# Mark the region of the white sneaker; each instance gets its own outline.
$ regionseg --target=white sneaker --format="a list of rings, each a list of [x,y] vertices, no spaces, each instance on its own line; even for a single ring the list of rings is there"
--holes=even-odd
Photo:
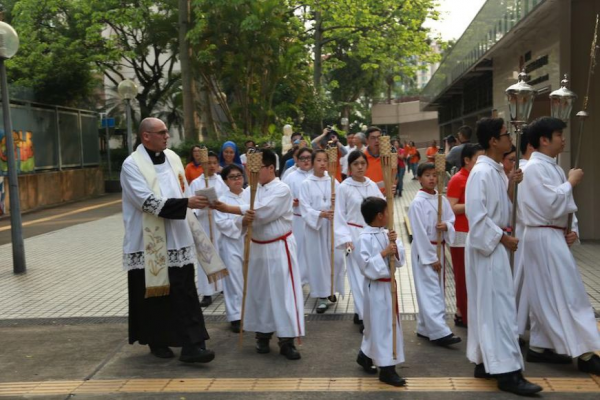
[[[319,299],[318,302],[317,309],[316,307],[316,312],[320,314],[324,313],[328,308],[327,300],[325,299]]]

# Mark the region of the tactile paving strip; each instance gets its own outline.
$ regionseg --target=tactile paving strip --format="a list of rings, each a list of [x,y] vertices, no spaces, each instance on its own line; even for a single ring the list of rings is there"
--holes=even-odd
[[[137,393],[185,393],[208,392],[351,392],[379,392],[384,391],[413,392],[492,392],[498,390],[494,380],[467,378],[429,377],[425,378],[407,378],[407,386],[399,388],[380,383],[377,378],[286,378],[226,379],[222,378],[206,379],[142,379],[120,380],[61,381],[0,383],[0,397],[94,394]],[[585,393],[600,393],[600,377],[591,376],[587,378],[528,378],[533,382],[542,386],[545,392]]]

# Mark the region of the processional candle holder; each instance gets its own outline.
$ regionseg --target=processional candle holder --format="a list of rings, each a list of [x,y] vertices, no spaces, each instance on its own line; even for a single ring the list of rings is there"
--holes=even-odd
[[[567,87],[569,82],[567,74],[564,74],[564,78],[561,81],[561,87],[549,94],[552,117],[560,119],[566,123],[569,121],[575,100],[577,99],[577,95]]]

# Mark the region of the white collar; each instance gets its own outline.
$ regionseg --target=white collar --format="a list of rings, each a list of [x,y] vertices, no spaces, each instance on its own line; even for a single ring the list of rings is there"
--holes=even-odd
[[[556,159],[548,156],[540,152],[536,151],[537,152],[533,152],[530,158],[530,160],[532,160],[536,159],[556,165]]]

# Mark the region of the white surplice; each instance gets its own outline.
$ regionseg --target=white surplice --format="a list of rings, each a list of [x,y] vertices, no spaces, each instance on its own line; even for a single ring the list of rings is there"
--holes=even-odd
[[[197,285],[199,296],[211,296],[219,293],[224,290],[222,280],[219,280],[215,283],[209,283],[208,278],[202,268],[197,268]],[[214,187],[217,193],[217,196],[220,197],[229,190],[219,174],[215,174],[208,178],[209,187]],[[197,209],[194,212],[207,235],[210,235],[209,216],[209,208]],[[189,188],[194,195],[197,190],[206,188],[204,174],[192,181]],[[220,235],[215,223],[214,217],[214,213],[211,209],[212,219],[213,243],[217,249],[218,246]]]
[[[255,219],[252,226],[252,242],[250,250],[244,329],[248,331],[267,333],[275,332],[279,338],[288,338],[304,336],[303,296],[296,256],[296,242],[292,232],[292,195],[289,187],[277,178],[265,185],[258,185],[255,203]],[[249,207],[250,201],[250,187],[243,192],[243,200],[245,205],[241,207],[244,214]],[[269,243],[260,244],[256,241]]]
[[[514,256],[514,261],[513,278],[515,286],[515,293],[517,309],[518,327],[519,336],[525,334],[529,324],[528,311],[529,308],[527,296],[523,292],[523,288],[524,274],[521,259],[523,248],[523,246],[521,242]],[[515,236],[521,241],[523,237],[524,227],[522,221],[521,209],[517,201],[517,214],[515,228]],[[519,161],[519,169],[521,169],[524,175],[528,162],[525,158]]]
[[[479,364],[483,362],[488,373],[495,374],[505,373],[523,369],[523,361],[518,341],[517,320],[514,285],[509,260],[509,251],[500,242],[505,228],[510,224],[511,204],[503,177],[503,166],[483,154],[478,159],[469,176],[466,187],[466,214],[470,225],[465,252],[466,276],[468,296],[468,333],[467,356],[470,361]]]
[[[446,310],[444,281],[445,267],[445,244],[441,249],[441,258],[442,270],[439,274],[430,266],[438,261],[437,252],[437,232],[438,195],[419,190],[409,208],[408,214],[413,234],[413,240],[411,246],[411,260],[419,312],[417,318],[417,333],[427,337],[431,340],[436,340],[452,334],[445,319]],[[442,241],[449,245],[454,244],[455,234],[454,224],[455,216],[448,199],[442,197],[442,220],[446,225],[448,230],[442,234]]]
[[[371,197],[385,198],[380,190],[374,182],[366,177],[364,182],[356,181],[349,177],[338,186],[336,194],[336,201],[334,222],[335,240],[334,245],[344,251],[348,242],[352,242],[356,248],[358,245],[360,234],[366,225],[361,212],[361,205],[364,199]],[[353,296],[354,304],[354,308],[360,319],[363,319],[363,301],[364,277],[360,269],[361,258],[359,252],[355,251],[346,257],[346,267],[349,281]]]
[[[241,319],[241,311],[243,291],[243,271],[244,245],[247,229],[242,224],[243,216],[227,213],[223,213],[216,211],[214,215],[216,226],[219,232],[218,248],[220,255],[226,266],[229,274],[223,281],[223,288],[227,320],[230,321],[237,321]],[[242,194],[237,195],[228,190],[219,200],[224,203],[232,205],[244,205]]]
[[[310,296],[316,298],[324,298],[331,295],[331,221],[320,217],[320,212],[331,210],[331,178],[326,174],[320,178],[313,175],[308,176],[301,185],[299,198],[302,217],[305,221],[304,242],[304,252],[307,265],[310,289]],[[338,248],[334,248],[334,293],[345,294],[344,269],[344,251]],[[335,180],[335,188],[340,184]]]
[[[286,169],[280,179],[285,182],[286,178],[292,173],[300,169],[298,167],[295,163],[294,165]]]
[[[577,357],[585,353],[600,350],[600,335],[591,305],[575,260],[565,240],[565,231],[558,228],[566,228],[568,215],[577,211],[577,207],[574,201],[571,184],[567,181],[564,171],[559,167],[554,159],[536,151],[530,159],[526,173],[519,189],[518,198],[525,229],[522,242],[523,248],[522,259],[524,274],[524,291],[529,301],[529,314],[531,322],[530,341],[531,346],[551,349],[558,353]],[[577,232],[577,226],[572,230]]]
[[[389,262],[388,258],[383,258],[380,253],[388,246],[389,242],[387,229],[367,226],[361,231],[359,243],[356,250],[361,258],[361,271],[365,278],[364,287],[364,329],[361,347],[362,352],[373,360],[374,364],[379,367],[395,365],[404,362],[403,338],[401,322],[398,313],[396,317],[396,359],[393,358],[393,336],[392,301]],[[396,242],[398,250],[398,255],[395,263],[396,267],[401,267],[405,261],[405,251],[399,238]]]
[[[305,222],[301,214],[300,206],[293,207],[293,221],[292,230],[296,240],[298,265],[300,270],[301,280],[302,285],[308,284],[308,265],[305,258],[304,247],[304,240]],[[285,174],[283,182],[289,186],[292,193],[293,199],[299,199],[300,187],[302,183],[308,176],[312,175],[312,170],[304,171],[302,169],[297,168],[289,174]],[[290,167],[286,172],[290,170]]]

